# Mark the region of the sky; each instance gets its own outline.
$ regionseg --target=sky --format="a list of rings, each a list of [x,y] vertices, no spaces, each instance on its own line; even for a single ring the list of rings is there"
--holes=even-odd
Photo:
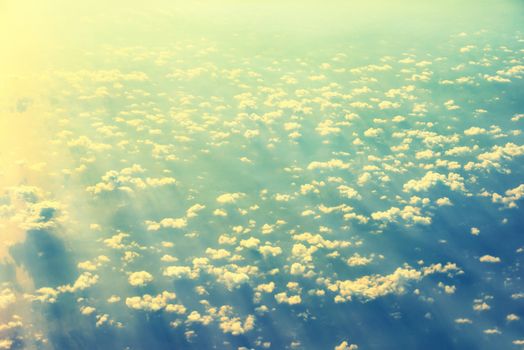
[[[6,0],[0,2],[0,349],[320,349],[522,349],[524,345],[524,285],[521,268],[524,252],[524,135],[524,9],[522,1],[304,1],[93,1],[89,2]]]

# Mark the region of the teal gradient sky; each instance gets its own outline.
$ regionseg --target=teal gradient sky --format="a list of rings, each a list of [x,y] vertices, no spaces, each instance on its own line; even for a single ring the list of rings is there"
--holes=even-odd
[[[524,287],[521,268],[524,249],[523,181],[524,65],[523,9],[521,1],[396,1],[282,1],[163,1],[67,2],[5,1],[0,3],[2,57],[0,72],[0,349],[518,349],[524,347]]]

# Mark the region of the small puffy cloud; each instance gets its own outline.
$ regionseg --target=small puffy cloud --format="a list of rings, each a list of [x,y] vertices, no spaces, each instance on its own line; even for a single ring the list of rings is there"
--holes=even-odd
[[[293,275],[303,275],[306,269],[306,267],[300,263],[293,263],[290,268],[290,274]]]
[[[258,246],[260,242],[260,240],[256,238],[252,237],[240,241],[239,245],[242,247],[250,249],[250,248],[254,248]]]
[[[300,295],[296,295],[288,296],[286,292],[283,292],[279,293],[274,296],[277,303],[282,304],[282,303],[291,305],[295,305],[299,304],[303,301],[302,300]]]
[[[277,193],[274,197],[276,201],[285,202],[286,202],[292,199],[292,197],[290,195],[286,194]]]
[[[396,102],[388,101],[381,101],[378,105],[379,109],[384,110],[384,109],[388,109],[399,108],[400,106],[400,104]]]
[[[415,157],[417,159],[430,159],[439,155],[439,153],[435,153],[431,150],[427,149],[429,150],[427,150],[416,152]]]
[[[0,292],[0,310],[7,308],[8,306],[12,304],[16,301],[16,297],[14,293],[11,289],[7,288],[6,288],[1,291]]]
[[[224,217],[228,216],[228,215],[227,211],[226,211],[222,209],[216,209],[213,211],[213,215],[217,216],[221,216]]]
[[[473,136],[477,135],[486,134],[488,131],[486,129],[478,127],[471,127],[468,129],[464,130],[464,134],[468,136]]]
[[[73,285],[64,285],[57,288],[61,292],[70,292],[72,293],[86,289],[94,285],[98,282],[99,276],[88,272],[84,272],[76,280]]]
[[[129,234],[121,232],[109,238],[104,240],[105,245],[113,249],[122,249],[126,247],[123,243],[123,240],[128,237],[129,237]]]
[[[480,263],[481,262],[490,263],[500,263],[501,261],[502,260],[498,257],[496,257],[489,255],[485,255],[479,258]]]
[[[183,314],[187,312],[186,307],[185,307],[181,304],[167,304],[165,308],[165,311],[170,313]]]
[[[86,136],[83,135],[75,139],[71,140],[67,143],[67,146],[71,148],[77,148],[84,149],[96,152],[106,151],[111,150],[112,146],[108,144],[100,143],[95,142]]]
[[[267,244],[268,245],[261,246],[259,247],[259,251],[264,257],[273,256],[277,256],[281,254],[282,254],[282,250],[280,247],[276,246],[272,246]]]
[[[470,153],[475,149],[479,147],[477,146],[472,147],[466,146],[456,146],[445,151],[445,154],[451,156],[458,156]]]
[[[381,211],[373,212],[371,216],[373,220],[394,221],[396,216],[400,213],[400,209],[396,207],[391,207],[391,208],[385,211]]]
[[[162,309],[166,307],[168,301],[176,298],[176,294],[168,291],[164,291],[156,296],[154,296],[147,294],[140,296],[128,297],[125,302],[128,307],[132,309],[138,310],[151,311],[157,311]]]
[[[326,162],[314,161],[309,164],[307,168],[308,170],[325,169],[345,169],[349,168],[349,164],[348,163],[344,163],[342,160],[338,159],[332,159]]]
[[[449,100],[445,102],[444,101],[444,106],[449,110],[456,110],[461,108],[457,105],[456,105],[454,100]]]
[[[476,311],[486,311],[491,309],[490,305],[485,302],[481,300],[475,300],[473,306],[473,310]]]
[[[53,288],[49,287],[43,287],[38,289],[37,289],[34,294],[26,294],[25,293],[24,298],[31,301],[36,301],[44,303],[55,303],[59,294],[59,291]]]
[[[455,323],[460,324],[471,324],[474,322],[470,319],[466,318],[458,318],[454,320]]]
[[[341,196],[351,199],[352,198],[360,199],[361,197],[357,190],[351,187],[343,185],[341,185],[336,188],[338,189]]]
[[[288,123],[284,123],[284,130],[288,131],[293,130],[299,129],[302,126],[298,123],[294,122],[286,122]]]
[[[84,315],[89,315],[95,312],[96,310],[96,308],[89,306],[83,306],[80,308],[80,312]]]
[[[221,330],[225,333],[229,333],[233,335],[238,335],[243,334],[254,329],[255,323],[255,319],[254,315],[248,315],[243,323],[239,317],[232,317],[232,318],[225,316],[221,316],[219,326]]]
[[[489,335],[497,335],[502,333],[499,329],[495,328],[491,328],[493,329],[487,329],[482,332],[486,334]]]
[[[358,177],[357,182],[358,185],[361,186],[365,185],[371,178],[371,174],[368,172],[364,172]]]
[[[350,344],[346,341],[342,341],[340,344],[334,347],[334,350],[357,350],[358,348],[358,346],[354,344]]]
[[[24,326],[24,324],[21,317],[17,315],[13,315],[12,319],[5,323],[0,323],[0,332],[13,329],[19,329]]]
[[[145,271],[137,271],[139,272],[134,272],[129,275],[128,280],[129,284],[133,286],[144,286],[148,284],[149,282],[153,281],[153,276],[149,273]]]
[[[230,257],[231,253],[228,251],[224,249],[219,249],[207,248],[206,251],[206,253],[211,259],[216,260],[222,259]]]
[[[408,224],[416,224],[427,225],[431,224],[431,217],[423,216],[421,212],[421,208],[414,206],[408,205],[401,209],[396,207],[392,207],[385,211],[380,211],[372,213],[371,216],[373,220],[388,222],[394,222],[397,218],[401,218],[403,220]]]
[[[100,182],[86,188],[86,191],[94,195],[119,190],[126,192],[133,192],[133,189],[142,190],[151,187],[158,187],[176,184],[176,179],[169,177],[162,177],[158,178],[144,177],[140,175],[146,171],[139,165],[135,164],[132,166],[118,171],[114,170],[110,170],[103,175]]]
[[[407,283],[419,281],[426,276],[435,273],[449,273],[458,269],[454,264],[447,263],[444,267],[440,264],[434,264],[424,268],[417,270],[408,266],[398,268],[392,273],[388,275],[369,275],[360,277],[354,280],[340,280],[333,282],[327,282],[328,289],[333,292],[337,292],[334,302],[339,302],[350,301],[355,296],[365,300],[370,300],[390,294],[401,294],[405,292]]]
[[[178,266],[175,265],[167,267],[164,270],[163,275],[168,277],[181,278],[185,277],[186,278],[191,278],[193,275],[192,270],[190,267],[186,266]]]
[[[165,218],[160,221],[161,222],[150,221],[148,220],[144,222],[147,226],[147,230],[150,231],[156,231],[162,228],[168,228],[179,229],[183,228],[187,226],[187,219],[185,218]]]
[[[268,293],[272,293],[274,291],[275,287],[275,283],[273,282],[268,282],[270,283],[262,284],[258,285],[255,289],[255,291]]]
[[[13,340],[6,338],[2,339],[0,339],[0,349],[11,349],[13,344],[14,344]]]
[[[364,132],[364,136],[371,138],[377,137],[384,131],[380,128],[369,128]]]
[[[213,320],[211,316],[209,315],[202,315],[197,311],[192,311],[187,317],[187,323],[201,323],[202,325],[206,325],[210,324]]]
[[[328,285],[328,288],[333,291],[338,291],[338,296],[346,300],[351,300],[352,296],[358,296],[364,299],[374,299],[378,297],[393,293],[403,293],[405,289],[405,285],[410,281],[417,281],[421,279],[423,275],[420,271],[410,268],[397,268],[394,273],[387,275],[364,276],[354,280],[337,281],[333,284]]]
[[[492,194],[492,201],[495,203],[503,203],[506,207],[511,208],[516,208],[517,206],[516,202],[523,198],[524,198],[524,183],[512,189],[510,189],[505,192],[505,196],[502,196],[496,193]]]
[[[476,162],[471,161],[466,164],[463,168],[469,171],[473,169],[479,169],[484,170],[492,167],[500,171],[503,171],[502,160],[510,161],[515,157],[524,155],[524,145],[517,145],[513,143],[509,142],[504,145],[494,145],[491,149],[491,151],[485,152],[478,155],[477,158],[480,161],[475,163]]]
[[[100,256],[96,258],[91,261],[87,261],[79,262],[77,265],[78,268],[84,270],[90,271],[94,271],[104,264],[110,261],[110,260],[107,256],[101,255]]]
[[[177,219],[169,218],[165,218],[160,221],[160,225],[165,228],[173,228],[177,229],[179,228],[183,228],[188,225],[187,224],[187,220],[184,218],[175,218]]]
[[[145,179],[145,183],[150,186],[153,187],[158,187],[163,186],[176,184],[176,179],[171,177],[153,178],[149,178],[149,177]]]
[[[350,266],[354,267],[355,266],[364,266],[369,264],[374,260],[371,258],[361,256],[357,253],[356,253],[347,259],[346,263]]]
[[[189,218],[196,217],[198,214],[198,212],[206,208],[206,205],[196,204],[187,209],[186,214],[187,218]]]
[[[85,261],[83,262],[79,262],[77,265],[78,268],[84,270],[93,271],[97,269],[97,265],[90,261]]]
[[[112,303],[116,303],[120,301],[121,299],[120,297],[116,295],[114,295],[110,296],[107,300],[107,302],[111,304]]]
[[[221,234],[218,239],[218,243],[222,245],[234,245],[236,242],[236,237],[227,235],[225,234]]]
[[[311,262],[313,258],[312,259],[312,254],[318,250],[319,249],[315,246],[306,247],[303,243],[298,243],[293,245],[291,253],[292,253],[292,256],[301,260],[304,262]]]
[[[223,204],[228,204],[235,203],[237,200],[242,198],[245,197],[245,193],[237,192],[235,193],[225,193],[221,195],[219,195],[216,199],[217,202]]]
[[[437,183],[441,183],[447,186],[452,190],[456,190],[465,191],[464,184],[464,179],[459,174],[453,173],[449,173],[447,176],[443,174],[431,171],[428,171],[423,177],[418,180],[411,179],[403,185],[403,190],[406,192],[413,192],[411,191],[419,192],[426,191],[437,184]]]
[[[341,132],[340,128],[336,126],[336,122],[335,124],[330,118],[319,123],[315,130],[322,136],[325,136],[331,134],[337,134]]]
[[[262,235],[263,234],[269,234],[273,232],[274,230],[274,225],[266,224],[264,224],[261,228]]]
[[[174,262],[178,261],[178,258],[177,258],[173,256],[168,254],[164,254],[161,258],[160,260],[163,262]]]
[[[222,267],[215,267],[211,269],[211,273],[216,276],[218,281],[224,284],[227,288],[231,290],[241,285],[250,281],[250,276],[255,276],[258,271],[258,268],[250,266],[239,266],[232,264],[226,268]]]
[[[436,204],[439,206],[449,206],[453,205],[451,201],[448,197],[441,197],[443,198],[439,198],[436,200]]]
[[[446,294],[454,294],[456,290],[456,286],[452,285],[447,285],[442,282],[440,282],[439,281],[438,286],[443,289]]]

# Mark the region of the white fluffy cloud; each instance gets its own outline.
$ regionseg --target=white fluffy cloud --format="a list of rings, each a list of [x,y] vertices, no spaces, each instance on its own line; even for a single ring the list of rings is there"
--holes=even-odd
[[[176,294],[172,292],[165,291],[155,296],[147,294],[140,296],[128,297],[125,302],[128,307],[132,309],[138,310],[151,311],[157,311],[162,309],[166,307],[167,303],[171,300],[176,298]]]
[[[138,271],[130,274],[128,278],[128,281],[131,286],[144,286],[148,284],[152,281],[153,281],[153,276],[149,273],[145,271]]]
[[[234,203],[238,200],[244,197],[245,197],[245,193],[237,192],[233,193],[225,193],[221,195],[219,195],[216,199],[217,202],[221,204],[229,204]]]

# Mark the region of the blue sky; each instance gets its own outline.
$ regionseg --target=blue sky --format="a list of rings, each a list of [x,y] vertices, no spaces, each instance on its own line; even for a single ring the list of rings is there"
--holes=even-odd
[[[523,347],[524,286],[521,277],[524,220],[522,216],[524,136],[522,5],[514,1],[453,4],[403,1],[397,6],[380,2],[275,3],[201,2],[193,4],[157,2],[152,6],[139,3],[74,5],[58,2],[43,7],[37,4],[5,2],[3,26],[19,36],[4,40],[7,57],[1,65],[0,134],[0,349],[518,349]]]

